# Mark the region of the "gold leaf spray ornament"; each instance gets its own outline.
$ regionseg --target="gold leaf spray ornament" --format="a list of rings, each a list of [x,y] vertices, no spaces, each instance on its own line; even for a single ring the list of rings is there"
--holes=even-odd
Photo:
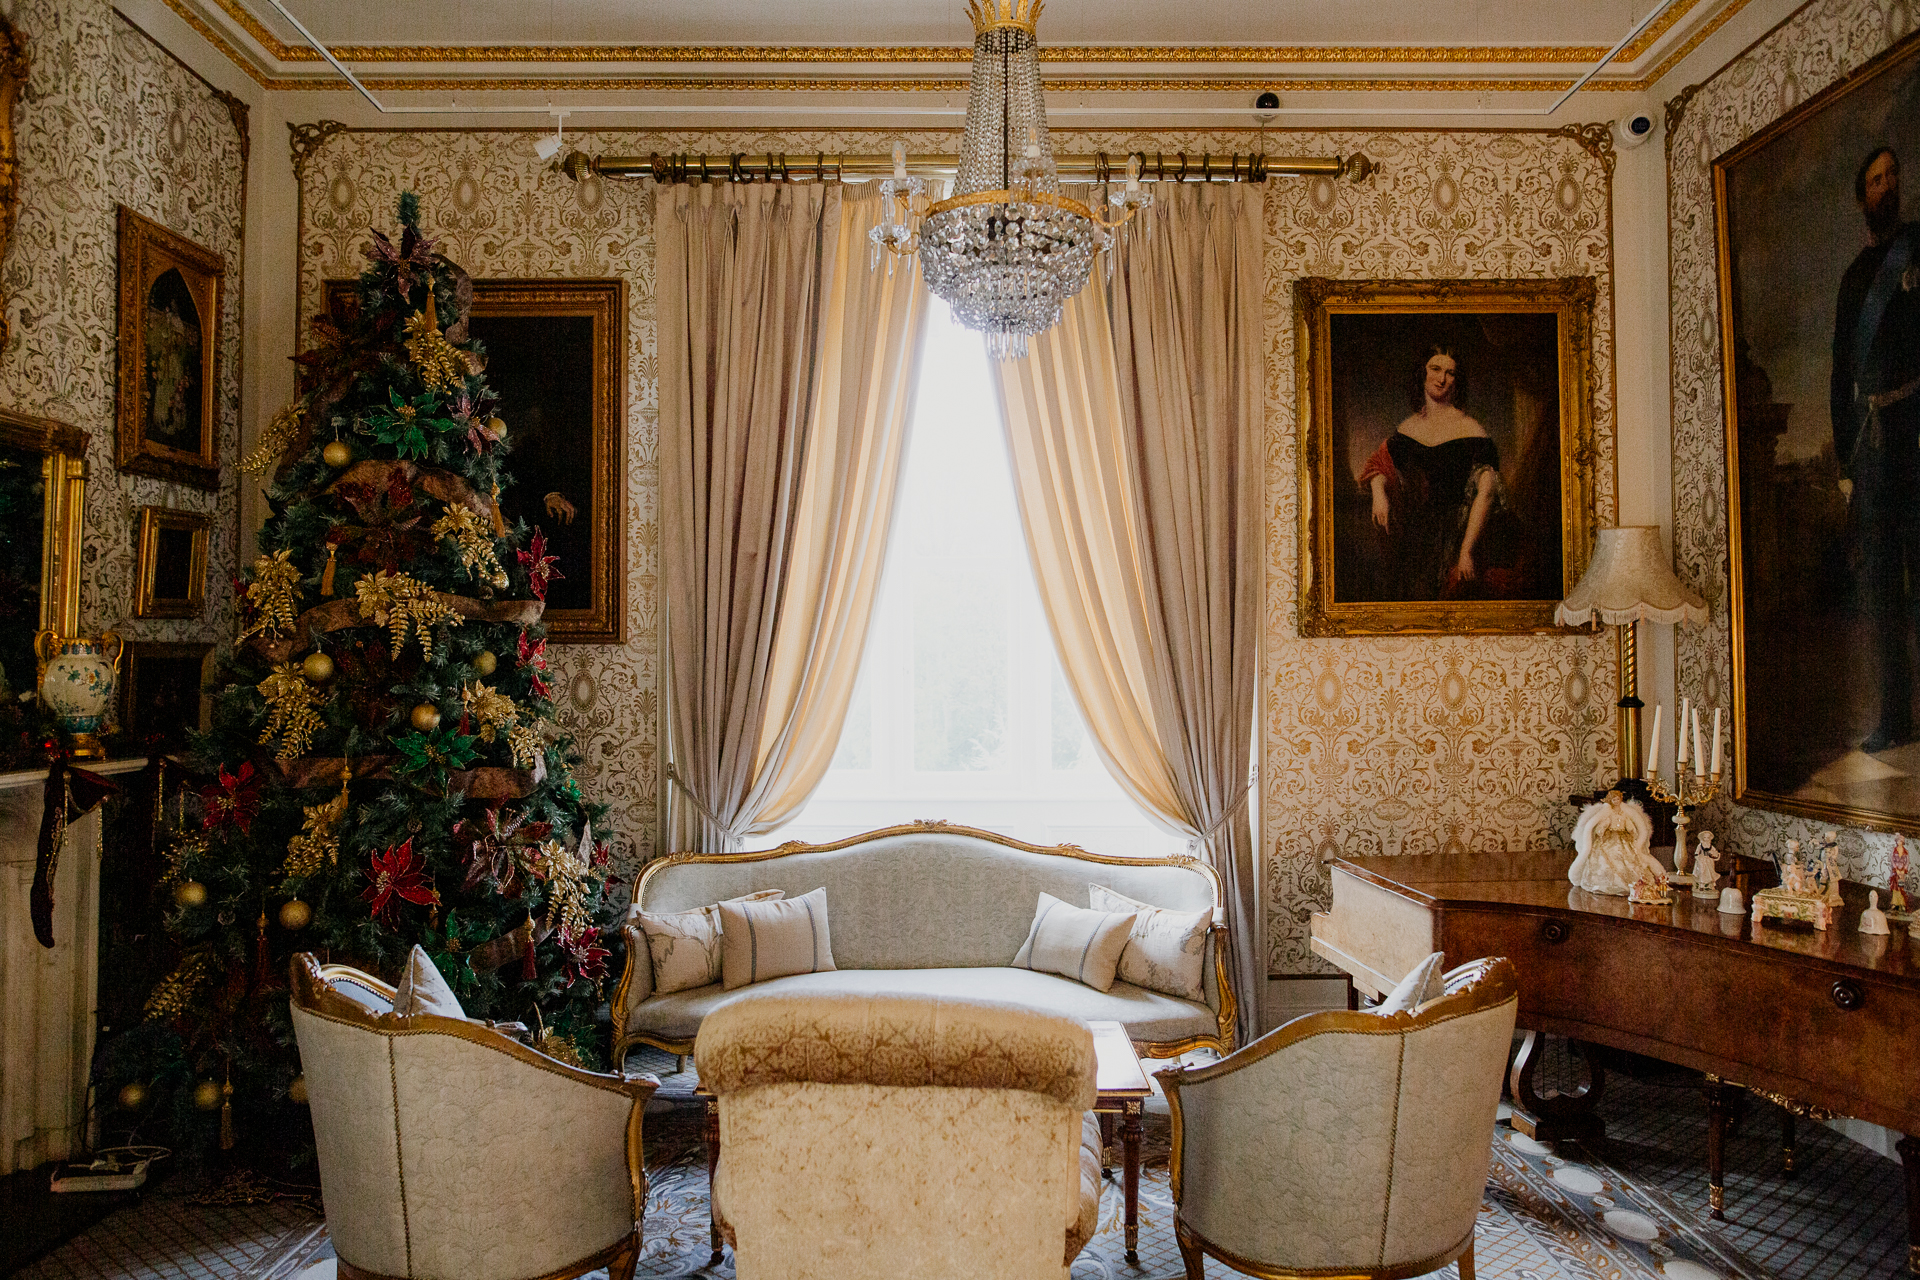
[[[258,741],[264,745],[281,735],[281,744],[275,758],[282,761],[294,760],[310,747],[315,733],[326,726],[314,707],[324,702],[324,694],[305,678],[301,664],[286,662],[279,665],[256,686],[269,708],[269,720]]]
[[[288,854],[282,871],[289,876],[304,877],[316,874],[325,864],[337,864],[340,846],[339,825],[345,817],[349,807],[348,783],[352,774],[349,767],[342,771],[341,789],[338,795],[317,806],[303,806],[304,820],[302,831],[288,842]]]
[[[430,527],[436,539],[449,539],[455,543],[462,567],[492,588],[504,588],[507,584],[506,575],[495,553],[492,541],[483,528],[481,518],[469,507],[457,503],[448,507],[444,515]]]
[[[285,406],[275,414],[254,450],[239,465],[243,473],[254,474],[265,471],[296,437],[305,406],[304,400],[297,400]]]
[[[440,623],[456,623],[460,616],[454,609],[440,602],[427,584],[404,574],[383,570],[375,574],[362,576],[355,583],[359,611],[362,618],[386,627],[390,632],[392,657],[397,659],[404,648],[410,627],[421,648],[423,659],[431,660],[433,653],[432,627]]]
[[[284,550],[258,557],[252,566],[253,580],[246,588],[245,597],[257,612],[254,624],[241,632],[239,640],[256,633],[272,637],[291,631],[295,620],[300,570],[290,562],[291,549]]]
[[[468,367],[460,351],[445,339],[438,326],[435,292],[431,284],[424,308],[405,322],[405,347],[425,386],[436,393],[449,394],[462,385]]]

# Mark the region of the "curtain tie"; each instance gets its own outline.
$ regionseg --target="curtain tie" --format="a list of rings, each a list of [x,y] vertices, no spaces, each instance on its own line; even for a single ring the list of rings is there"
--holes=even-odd
[[[702,800],[694,790],[681,776],[671,763],[665,768],[668,781],[677,786],[702,817],[718,830],[730,846],[738,844],[740,837],[732,825],[719,818]]]
[[[1211,825],[1198,835],[1189,837],[1186,843],[1186,850],[1191,856],[1200,857],[1206,845],[1248,800],[1257,787],[1259,776],[1259,768],[1256,762],[1250,769],[1247,785]]]

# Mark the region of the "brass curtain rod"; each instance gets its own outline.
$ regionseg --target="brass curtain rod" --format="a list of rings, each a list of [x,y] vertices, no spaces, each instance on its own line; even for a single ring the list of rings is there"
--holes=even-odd
[[[895,171],[891,155],[796,156],[785,153],[711,155],[686,153],[591,157],[574,150],[560,163],[560,169],[576,182],[590,175],[623,179],[651,179],[660,183],[784,181],[824,181],[888,176]],[[1136,152],[1116,157],[1104,153],[1056,155],[1055,165],[1061,178],[1108,182],[1125,180],[1129,158],[1140,160],[1140,179],[1158,181],[1265,182],[1270,176],[1342,177],[1361,182],[1379,167],[1361,152],[1345,157],[1271,156],[1255,153],[1230,155]],[[959,156],[950,154],[909,155],[905,165],[912,174],[955,174]]]

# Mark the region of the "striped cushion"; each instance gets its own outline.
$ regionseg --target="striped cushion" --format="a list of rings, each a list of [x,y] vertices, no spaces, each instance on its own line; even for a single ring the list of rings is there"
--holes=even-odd
[[[728,990],[782,976],[834,971],[825,888],[783,901],[732,900],[718,904],[722,932],[722,973],[724,987]]]
[[[1044,892],[1039,895],[1035,917],[1025,941],[1012,961],[1013,967],[1058,974],[1104,992],[1113,986],[1119,959],[1126,946],[1134,919],[1133,913],[1110,913],[1074,907]]]

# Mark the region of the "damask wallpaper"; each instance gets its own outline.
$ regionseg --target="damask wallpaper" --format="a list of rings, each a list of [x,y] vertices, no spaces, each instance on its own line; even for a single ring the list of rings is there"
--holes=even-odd
[[[112,628],[130,640],[215,641],[226,639],[237,519],[231,463],[237,444],[241,349],[240,282],[245,173],[243,142],[228,108],[206,85],[110,8],[93,0],[18,0],[11,18],[30,46],[29,82],[14,117],[22,172],[22,208],[0,277],[13,334],[0,359],[0,406],[77,425],[88,433],[88,481],[82,566],[81,623],[89,632]],[[218,449],[229,470],[218,493],[120,473],[114,467],[116,280],[115,205],[122,203],[221,254],[227,265],[220,359]],[[213,514],[206,610],[200,620],[131,619],[137,510],[147,504]]]
[[[1682,92],[1668,107],[1667,163],[1669,200],[1675,557],[1678,574],[1708,598],[1712,618],[1704,629],[1677,629],[1677,688],[1712,705],[1730,701],[1732,661],[1723,389],[1712,163],[1721,155],[1914,30],[1914,7],[1898,0],[1815,0],[1701,85]],[[1755,855],[1780,850],[1790,837],[1809,844],[1827,824],[1721,801],[1709,807],[1702,821],[1729,847]],[[1852,877],[1883,881],[1889,872],[1892,836],[1858,829],[1841,829],[1841,848]]]
[[[1365,152],[1384,166],[1367,184],[1277,179],[1266,188],[1267,423],[1266,665],[1262,675],[1261,783],[1270,966],[1277,972],[1313,972],[1305,918],[1328,891],[1320,861],[1336,852],[1428,853],[1459,846],[1542,846],[1572,826],[1567,794],[1594,786],[1613,756],[1611,641],[1544,637],[1302,641],[1295,630],[1296,458],[1291,282],[1300,275],[1424,278],[1591,275],[1599,282],[1595,359],[1598,494],[1603,522],[1615,509],[1610,153],[1596,140],[1543,132],[1304,133],[1143,135],[1059,132],[1059,146],[1070,151]],[[628,645],[554,648],[567,693],[561,710],[589,760],[589,793],[615,804],[624,858],[651,857],[657,826],[657,403],[651,185],[590,181],[575,186],[534,159],[534,133],[349,131],[307,128],[299,133],[302,315],[314,313],[323,280],[355,272],[369,223],[386,226],[400,190],[416,189],[445,252],[477,276],[623,276],[629,283]],[[886,152],[897,135],[812,132],[778,134],[604,132],[569,135],[587,153]],[[917,130],[907,140],[914,151],[957,151],[957,133]]]

